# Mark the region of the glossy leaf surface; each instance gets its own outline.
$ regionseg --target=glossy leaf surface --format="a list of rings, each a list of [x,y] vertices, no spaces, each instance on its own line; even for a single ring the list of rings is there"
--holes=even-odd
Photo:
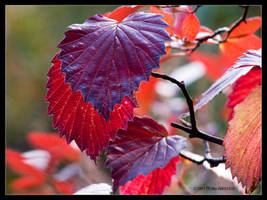
[[[166,129],[155,121],[149,118],[143,118],[135,117],[133,121],[128,123],[128,129],[125,131],[119,130],[113,142],[109,145],[106,166],[112,169],[112,178],[114,179],[113,186],[113,191],[116,191],[119,186],[124,185],[128,181],[134,179],[141,174],[145,176],[157,168],[164,168],[169,162],[173,158],[178,156],[181,149],[185,148],[186,144],[186,138],[179,136],[168,136]]]
[[[111,115],[110,121],[108,124],[105,120],[93,107],[91,103],[85,103],[83,98],[80,92],[72,92],[70,85],[64,82],[65,74],[60,72],[61,61],[57,59],[57,54],[53,60],[53,65],[48,73],[49,78],[50,78],[47,84],[48,91],[46,97],[46,99],[50,104],[48,108],[48,114],[53,114],[53,127],[59,129],[60,136],[64,136],[69,144],[73,139],[81,150],[86,150],[86,152],[91,158],[95,160],[102,150],[102,149],[108,145],[108,141],[113,138],[119,128],[126,129],[127,127],[127,121],[133,119],[133,110],[136,105],[135,101],[126,96],[121,104],[116,105]]]
[[[159,68],[159,59],[161,55],[165,54],[165,49],[164,42],[171,39],[164,29],[169,26],[161,20],[162,15],[143,13],[133,13],[125,18],[120,22],[100,15],[96,15],[87,19],[83,24],[74,24],[69,26],[69,30],[65,32],[65,36],[64,40],[60,42],[58,46],[61,50],[58,59],[62,60],[61,71],[66,74],[65,81],[71,85],[72,92],[80,91],[86,103],[90,102],[97,111],[108,121],[110,117],[110,113],[115,105],[121,103],[125,96],[133,97],[133,91],[137,90],[141,81],[148,81],[150,75],[153,68]]]

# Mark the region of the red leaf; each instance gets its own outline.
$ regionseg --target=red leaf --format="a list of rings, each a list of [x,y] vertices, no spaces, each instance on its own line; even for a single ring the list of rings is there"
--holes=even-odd
[[[48,73],[50,78],[47,84],[48,91],[46,97],[46,101],[50,102],[48,109],[48,114],[54,114],[53,123],[54,128],[58,128],[61,136],[65,136],[68,143],[69,143],[74,139],[81,150],[86,150],[86,152],[91,158],[95,160],[102,150],[102,149],[108,145],[108,141],[113,138],[119,128],[126,129],[127,127],[127,121],[133,119],[133,110],[136,105],[134,101],[128,97],[124,98],[122,103],[115,106],[111,115],[109,124],[107,123],[103,117],[94,109],[91,103],[85,103],[81,94],[80,91],[72,93],[70,85],[65,83],[64,80],[65,74],[60,72],[61,61],[57,59],[57,54],[52,61],[53,65]]]
[[[72,161],[78,161],[79,157],[78,151],[73,148],[69,145],[66,144],[65,140],[61,138],[54,134],[49,133],[37,132],[32,132],[28,134],[28,140],[34,147],[38,148],[43,149],[49,152],[54,159],[66,159]]]
[[[221,65],[222,61],[221,56],[211,53],[207,54],[205,53],[195,52],[189,56],[188,57],[189,60],[192,61],[199,61],[203,63],[206,68],[206,70],[207,76],[213,80],[215,80],[219,78],[223,73],[226,69],[226,66]]]
[[[7,164],[11,170],[12,169],[15,172],[20,174],[24,176],[22,177],[14,180],[11,184],[11,188],[16,191],[17,190],[21,190],[25,188],[31,187],[38,186],[44,183],[45,179],[45,174],[41,171],[35,167],[31,165],[24,162],[24,158],[25,159],[21,153],[14,151],[10,149],[6,149],[6,160]]]
[[[244,37],[238,38],[228,39],[227,42],[223,43],[222,42],[219,46],[222,53],[222,59],[229,64],[227,65],[229,66],[233,65],[237,58],[243,55],[243,53],[251,49],[257,49],[261,48],[261,44],[262,42],[260,38],[254,35],[249,35]]]
[[[162,194],[164,190],[165,187],[170,185],[172,176],[176,174],[176,165],[179,161],[179,157],[175,157],[163,168],[158,168],[151,172],[146,176],[142,175],[142,174],[137,177],[133,180],[132,181],[128,181],[125,185],[120,187],[120,194],[127,195],[127,194],[134,195],[158,194]]]
[[[129,15],[135,12],[139,9],[145,6],[141,5],[137,5],[139,6],[122,6],[116,9],[112,12],[107,13],[103,16],[110,18],[111,19],[118,20],[116,21],[120,22]]]
[[[228,97],[228,101],[226,105],[227,108],[230,108],[229,120],[231,119],[233,114],[233,110],[236,105],[240,103],[245,99],[255,86],[262,83],[262,74],[261,69],[260,69],[256,67],[251,70],[245,75],[241,77],[237,80],[233,86],[233,90]]]
[[[164,21],[169,25],[169,27],[165,29],[169,34],[171,37],[174,33],[173,26],[174,21],[173,16],[171,13],[167,13],[160,10],[160,9],[155,6],[150,6],[150,12],[153,13],[160,14],[164,16],[162,19]]]
[[[166,129],[155,121],[149,118],[141,118],[135,117],[133,122],[129,122],[127,131],[119,130],[113,142],[109,145],[106,166],[112,169],[111,175],[114,180],[113,185],[113,191],[116,191],[119,186],[124,185],[127,181],[132,180],[142,173],[145,176],[157,168],[164,168],[173,157],[178,157],[180,150],[184,148],[186,144],[186,138],[179,136],[168,136]]]
[[[261,117],[262,109],[262,100],[261,85],[257,85],[251,92],[243,101],[234,108],[234,114],[232,119],[229,123],[227,134],[224,140],[225,151],[224,155],[226,159],[226,168],[230,167],[232,174],[233,178],[236,176],[243,186],[246,186],[246,192],[252,192],[256,188],[261,178],[261,152],[262,150],[261,145],[262,123]]]
[[[181,7],[178,7],[179,10],[175,13],[175,21],[173,26],[174,28],[174,30],[177,36],[178,37],[182,39],[182,37],[181,32],[184,19],[191,13],[192,9],[192,7],[190,6],[185,6]]]
[[[89,18],[82,24],[76,24],[69,26],[69,30],[65,32],[65,38],[58,46],[62,50],[57,58],[62,60],[61,71],[66,73],[65,82],[71,84],[72,92],[81,91],[86,103],[90,101],[96,110],[108,121],[114,105],[120,104],[125,96],[133,97],[133,92],[137,90],[141,81],[148,81],[150,75],[153,68],[159,68],[159,57],[165,53],[165,49],[164,42],[170,39],[169,35],[164,30],[168,25],[161,20],[162,15],[143,13],[133,13],[119,23],[115,20],[98,15]]]
[[[74,185],[69,181],[58,181],[54,180],[52,184],[53,184],[56,189],[62,194],[73,194],[75,192],[74,189]]]
[[[230,33],[229,38],[243,37],[249,35],[250,35],[257,31],[261,26],[261,17],[255,17],[247,19],[246,18],[246,22],[242,22]],[[231,27],[234,25],[232,24],[230,27]]]
[[[191,42],[194,41],[194,40],[197,35],[199,31],[200,25],[200,23],[197,17],[193,14],[189,14],[183,21],[181,32],[182,38],[185,38],[186,40]]]
[[[134,110],[135,114],[139,115],[140,116],[149,115],[149,114],[151,107],[152,104],[156,97],[156,93],[155,89],[156,83],[160,80],[151,76],[148,82],[142,82],[140,85],[139,89],[136,93],[136,96],[139,107]]]

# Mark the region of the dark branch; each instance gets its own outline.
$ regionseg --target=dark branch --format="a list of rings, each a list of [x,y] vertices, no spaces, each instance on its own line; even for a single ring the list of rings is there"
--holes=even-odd
[[[226,42],[232,31],[236,28],[243,22],[247,23],[246,22],[246,18],[248,11],[249,6],[243,6],[242,8],[244,9],[243,13],[239,20],[236,22],[234,24],[227,32],[226,38],[223,40],[219,42],[221,43]]]
[[[202,5],[197,5],[195,9],[191,12],[191,14],[197,12],[200,7],[202,7]]]
[[[157,78],[161,78],[162,79],[167,80],[177,85],[182,91],[185,97],[189,108],[190,116],[191,126],[193,131],[197,131],[196,122],[194,113],[193,102],[187,91],[185,87],[185,84],[182,82],[177,81],[177,80],[166,75],[161,74],[152,72],[151,75]]]
[[[197,128],[194,110],[193,103],[193,102],[187,91],[184,83],[182,82],[177,81],[177,80],[166,75],[161,74],[153,72],[152,71],[152,76],[157,78],[161,78],[162,79],[167,80],[177,85],[182,91],[186,99],[189,110],[190,116],[191,126],[189,129],[189,124],[186,125],[186,127],[180,125],[175,123],[171,123],[171,126],[182,130],[188,133],[190,138],[200,138],[217,144],[222,145],[223,141],[222,139],[215,136],[213,136],[198,130]]]
[[[201,156],[197,154],[195,154],[191,152],[183,151],[184,152],[180,152],[180,156],[196,164],[203,164],[204,161],[207,161],[210,165],[211,167],[215,167],[219,165],[221,163],[225,163],[226,161],[226,159],[222,157],[216,158],[211,158],[213,157],[208,158]],[[197,155],[198,159],[194,157],[196,157]],[[200,160],[199,157],[202,157]]]
[[[192,138],[200,138],[216,144],[221,145],[223,144],[223,139],[219,138],[215,136],[211,135],[208,134],[198,130],[194,131],[191,129],[180,125],[176,123],[173,122],[172,121],[171,126],[182,130],[188,133],[189,133],[189,137]]]

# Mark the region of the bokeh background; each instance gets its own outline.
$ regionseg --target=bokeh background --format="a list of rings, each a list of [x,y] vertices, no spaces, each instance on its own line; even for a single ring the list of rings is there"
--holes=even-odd
[[[96,14],[103,14],[113,10],[120,5],[64,5],[6,5],[5,12],[6,12],[5,27],[6,64],[5,68],[6,88],[5,96],[6,100],[6,125],[5,129],[6,147],[19,151],[26,151],[31,148],[25,139],[28,132],[35,131],[56,132],[52,127],[52,117],[47,115],[47,109],[48,105],[44,100],[47,91],[45,87],[48,79],[46,75],[51,65],[51,61],[54,56],[59,50],[56,46],[64,37],[64,33],[69,25],[76,23],[83,23],[85,19]],[[203,6],[197,11],[196,15],[199,19],[201,24],[208,27],[213,30],[217,28],[230,25],[242,15],[242,9],[238,6]],[[225,103],[226,97],[220,94],[210,105],[207,112],[201,120],[212,121],[218,132],[218,136],[224,137],[225,131],[227,125],[221,116],[221,109]],[[199,183],[200,185],[205,183],[210,185],[214,184],[216,177],[198,166],[191,166],[192,173],[186,176],[186,182],[191,182],[194,176],[208,176],[203,183]],[[190,93],[193,97],[198,95],[208,88],[212,81],[204,76],[189,86]],[[164,64],[168,72],[177,67],[177,63],[183,64],[189,62],[180,58],[174,58]],[[248,17],[255,16],[261,16],[261,6],[251,6],[248,13]],[[6,177],[8,183],[13,179],[12,173],[8,169]],[[206,51],[216,51],[216,48],[201,47]],[[198,149],[194,149],[196,153],[203,151],[201,144]],[[261,29],[255,34],[261,37]],[[255,192],[256,194],[261,192],[261,186]],[[229,192],[238,194],[237,190]],[[198,177],[198,181],[205,179]],[[183,194],[180,190],[176,192]]]

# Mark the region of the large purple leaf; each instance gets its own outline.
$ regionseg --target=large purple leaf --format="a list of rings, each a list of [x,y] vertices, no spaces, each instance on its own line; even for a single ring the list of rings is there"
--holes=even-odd
[[[261,49],[258,50],[250,50],[240,57],[238,61],[237,60],[235,65],[234,65],[225,72],[220,79],[217,80],[208,90],[204,92],[198,102],[194,107],[195,111],[200,109],[201,107],[205,105],[224,89],[228,86],[232,84],[238,79],[242,76],[246,74],[255,66],[262,68],[261,61]],[[181,116],[184,117],[189,116],[189,113],[186,113]]]
[[[113,191],[117,190],[118,186],[124,185],[127,181],[132,180],[142,173],[145,176],[155,169],[158,168],[164,168],[169,162],[173,158],[178,156],[181,149],[185,148],[186,144],[186,138],[179,136],[168,136],[166,129],[162,126],[152,119],[146,117],[142,118],[135,117],[133,121],[128,123],[128,130],[119,130],[113,142],[109,145],[106,166],[112,169],[111,175],[114,180],[113,185]]]
[[[150,75],[153,68],[159,68],[159,57],[165,53],[165,49],[164,42],[171,39],[164,29],[169,26],[165,22],[161,20],[162,15],[146,13],[133,13],[120,22],[100,15],[96,15],[87,19],[83,24],[74,24],[69,26],[69,30],[65,32],[65,38],[60,42],[58,46],[61,50],[60,54],[58,58],[62,60],[61,71],[66,74],[65,81],[70,84],[73,92],[77,91],[81,91],[86,103],[91,102],[94,106],[105,119],[109,121],[109,115],[115,104],[119,104],[125,96],[132,96],[134,90],[137,90],[141,81],[148,81]]]

